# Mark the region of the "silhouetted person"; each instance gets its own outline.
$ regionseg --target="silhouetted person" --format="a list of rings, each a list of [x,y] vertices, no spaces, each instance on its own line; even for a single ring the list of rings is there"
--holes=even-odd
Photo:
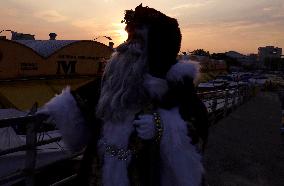
[[[154,9],[140,5],[133,10],[126,10],[123,22],[125,22],[128,38],[126,42],[118,46],[106,66],[102,79],[93,82],[73,92],[67,89],[47,103],[40,112],[50,114],[55,120],[67,144],[71,149],[78,150],[86,147],[78,182],[81,186],[89,184],[94,185],[115,186],[119,185],[170,186],[176,185],[185,186],[197,186],[201,184],[203,169],[201,157],[193,143],[197,143],[199,139],[207,141],[207,110],[196,94],[194,87],[194,81],[198,73],[197,64],[187,61],[177,61],[176,57],[180,49],[181,39],[181,34],[177,20],[169,17]]]

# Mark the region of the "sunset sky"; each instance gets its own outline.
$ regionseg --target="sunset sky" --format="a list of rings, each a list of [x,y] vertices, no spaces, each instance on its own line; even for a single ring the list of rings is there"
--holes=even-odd
[[[284,48],[284,0],[174,0],[146,0],[142,1],[132,0],[2,0],[0,8],[0,30],[9,29],[19,32],[35,34],[37,39],[48,39],[49,32],[56,32],[58,35],[57,39],[78,40],[94,39],[96,37],[106,35],[112,37],[116,46],[125,40],[127,35],[124,29],[124,24],[120,23],[126,9],[133,9],[142,2],[144,6],[148,6],[157,9],[170,16],[178,19],[182,33],[182,47],[181,51],[189,51],[199,48],[203,48],[211,52],[222,52],[233,50],[246,54],[251,53],[256,53],[259,46],[263,46],[272,45]],[[98,41],[107,44],[108,40],[104,38],[99,38]],[[6,32],[5,35],[10,34]]]

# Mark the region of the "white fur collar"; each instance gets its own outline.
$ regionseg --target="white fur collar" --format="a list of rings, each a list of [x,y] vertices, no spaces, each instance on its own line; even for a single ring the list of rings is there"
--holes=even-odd
[[[195,83],[198,79],[200,74],[199,73],[200,66],[199,62],[188,60],[179,60],[176,64],[171,67],[167,74],[166,79],[163,79],[155,77],[147,73],[144,77],[144,86],[150,95],[151,99],[161,99],[164,94],[168,91],[168,86],[167,81],[177,82],[178,81],[183,81],[183,78],[187,76],[193,78],[193,79]]]
[[[188,76],[194,79],[195,83],[199,77],[199,72],[200,66],[199,62],[194,61],[190,60],[179,60],[178,63],[177,63],[171,67],[167,74],[167,80],[172,81],[182,81],[183,77]]]
[[[159,78],[149,75],[151,74],[146,74],[144,77],[144,82],[143,84],[152,99],[156,99],[160,100],[164,94],[168,91],[168,85],[166,80],[164,79]]]
[[[191,144],[191,138],[187,134],[187,125],[185,121],[180,117],[178,106],[169,110],[161,109],[157,109],[161,117],[163,126],[163,134],[161,139],[160,148],[161,164],[162,162],[161,171],[161,186],[171,186],[175,185],[180,186],[200,186],[203,172],[204,172],[200,154],[196,150],[195,146]]]

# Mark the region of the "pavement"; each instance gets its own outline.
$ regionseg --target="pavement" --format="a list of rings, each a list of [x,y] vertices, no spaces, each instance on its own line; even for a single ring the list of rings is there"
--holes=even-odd
[[[204,156],[204,164],[206,171],[206,181],[209,186],[284,186],[284,136],[280,134],[281,120],[281,103],[276,93],[266,92],[259,92],[258,95],[239,107],[229,115],[210,128],[209,141]]]

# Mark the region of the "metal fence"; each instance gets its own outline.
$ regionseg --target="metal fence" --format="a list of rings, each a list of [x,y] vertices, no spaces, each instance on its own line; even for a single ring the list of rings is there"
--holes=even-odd
[[[37,110],[33,108],[33,111],[28,115],[23,117],[11,118],[4,119],[0,120],[0,128],[9,127],[16,123],[27,126],[26,144],[21,146],[0,151],[0,157],[6,155],[17,152],[21,151],[25,151],[25,168],[11,175],[0,177],[0,185],[7,184],[13,181],[20,180],[25,180],[25,185],[30,186],[35,186],[35,176],[43,167],[36,167],[37,153],[37,147],[40,146],[60,141],[62,137],[56,137],[45,140],[38,141],[37,136],[39,126],[41,125],[46,118],[42,116],[36,116],[32,114]],[[241,87],[239,88],[222,90],[199,93],[197,93],[206,106],[209,112],[210,120],[212,123],[216,122],[220,117],[224,117],[231,111],[243,103],[255,94],[255,87]],[[74,179],[77,175],[72,175],[50,185],[60,185],[64,184],[69,181]],[[81,152],[72,154],[69,158],[71,159],[78,156],[82,154]]]
[[[228,113],[233,111],[235,109],[240,105],[244,103],[256,94],[257,90],[257,87],[253,86],[249,87],[250,86],[242,86],[242,87],[230,89],[221,90],[213,91],[198,93],[199,96],[207,108],[209,115],[209,119],[210,123],[216,123],[220,118],[225,117],[226,117]]]
[[[26,144],[16,147],[3,150],[0,150],[0,158],[6,155],[9,155],[21,151],[25,151],[25,165],[23,169],[15,172],[6,176],[0,177],[0,185],[9,185],[12,183],[17,182],[24,181],[26,186],[35,186],[35,175],[45,168],[57,162],[66,160],[67,159],[71,159],[77,157],[83,153],[81,152],[71,154],[67,157],[61,158],[59,160],[51,162],[43,166],[36,166],[37,156],[37,147],[61,141],[61,137],[52,137],[46,140],[38,140],[39,127],[43,124],[43,121],[47,118],[44,116],[34,115],[31,113],[26,116],[12,118],[0,119],[0,128],[10,127],[14,125],[15,123],[26,126]],[[53,185],[58,185],[58,183],[54,183]],[[71,179],[75,176],[68,178]],[[63,182],[61,180],[59,183]],[[1,161],[0,164],[1,167]]]

